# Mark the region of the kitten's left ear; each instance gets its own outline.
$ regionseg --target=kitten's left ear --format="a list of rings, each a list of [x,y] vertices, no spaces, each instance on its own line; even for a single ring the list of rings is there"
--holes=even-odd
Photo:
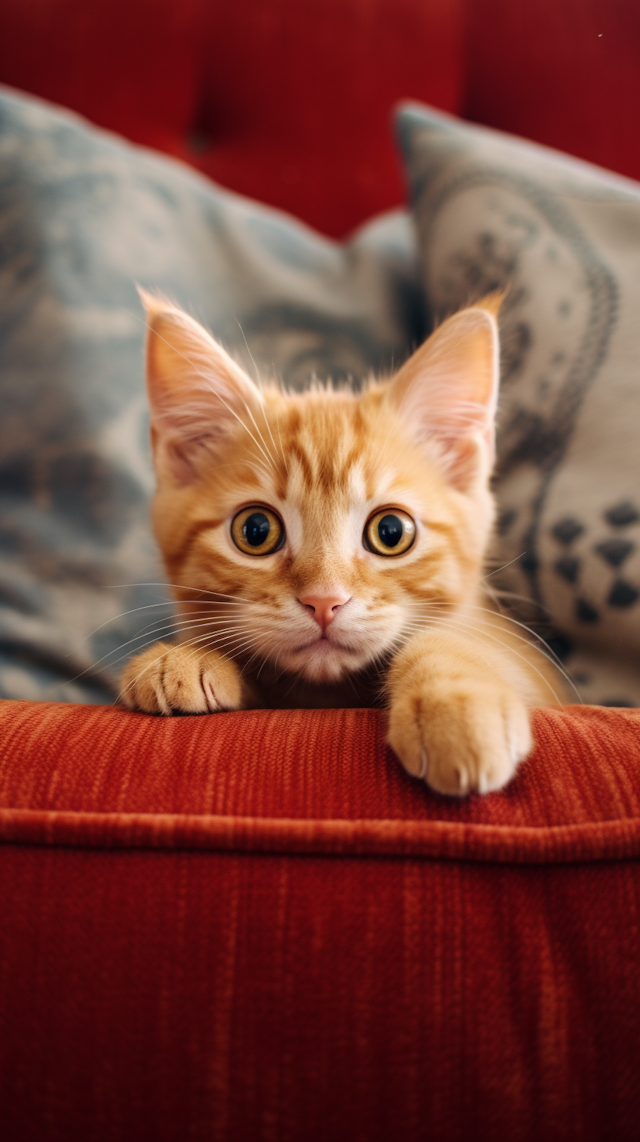
[[[499,383],[499,343],[496,317],[504,295],[494,294],[447,319],[402,367],[390,383],[386,396],[400,414],[414,438],[428,446],[449,482],[460,490],[468,490],[479,479],[487,480],[494,458],[494,425]]]

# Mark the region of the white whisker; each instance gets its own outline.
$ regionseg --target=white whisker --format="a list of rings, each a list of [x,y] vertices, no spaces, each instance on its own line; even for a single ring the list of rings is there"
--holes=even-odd
[[[191,591],[197,594],[201,594],[211,596],[216,600],[225,600],[238,601],[245,604],[248,600],[238,596],[212,591],[205,588],[191,585],[179,584],[168,582],[157,582],[149,581],[144,582],[117,584],[110,584],[104,589],[118,589],[138,587],[150,587],[155,586],[168,587],[173,589]],[[194,602],[197,600],[188,600]]]
[[[128,653],[121,654],[118,658],[112,658],[120,651],[134,643],[139,643],[144,635],[148,635],[137,649],[139,652],[143,649],[160,640],[158,636],[164,634],[170,636],[181,630],[182,634],[191,629],[196,629],[200,626],[210,627],[218,620],[206,618],[182,623],[178,622],[168,623],[151,630],[145,629],[140,631],[133,637],[109,651],[72,679],[67,681],[75,681],[93,671],[104,662],[110,670],[128,657]],[[211,636],[222,634],[227,632],[236,633],[239,624],[246,625],[251,623],[251,619],[242,618],[235,621],[234,625],[226,627],[222,631],[213,629],[210,632]],[[220,618],[220,622],[227,621]]]
[[[523,557],[527,553],[524,551],[507,563],[497,568],[485,575],[485,579],[490,577],[496,574],[510,566],[517,561]]]
[[[468,604],[467,609],[479,610],[495,618],[499,618],[516,626],[523,630],[540,644],[536,648],[556,666],[559,671],[578,696],[581,702],[583,702],[573,682],[563,666],[559,657],[546,642],[544,638],[529,626],[502,612],[498,614],[494,610],[477,605]],[[523,640],[533,647],[529,640],[525,638]],[[515,634],[511,631],[512,637],[522,637]]]
[[[176,647],[170,646],[163,654],[154,659],[135,675],[126,688],[121,689],[117,697],[120,699],[135,685],[136,685],[146,672],[168,656]],[[200,643],[210,636],[204,635],[185,642],[181,646],[194,648],[193,653],[187,657],[192,658],[196,656],[200,649]],[[231,653],[228,657],[234,657]],[[217,649],[217,647],[212,647],[212,649]]]
[[[506,655],[513,655],[525,663],[529,669],[533,670],[548,687],[559,705],[563,704],[551,683],[533,663],[523,655],[497,637],[488,633],[484,628],[479,629],[471,623],[448,616],[444,619],[433,616],[430,621],[439,626],[440,630],[454,625],[479,641],[485,638],[497,643],[502,647]],[[517,638],[526,643],[531,649],[539,652],[555,667],[559,669],[555,663],[539,648],[520,636],[512,635],[512,637]],[[485,627],[492,624],[484,623]],[[580,701],[580,697],[576,689]]]

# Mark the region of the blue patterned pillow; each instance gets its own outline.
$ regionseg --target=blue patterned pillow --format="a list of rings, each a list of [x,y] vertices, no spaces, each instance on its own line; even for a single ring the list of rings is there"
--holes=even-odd
[[[0,696],[104,703],[112,699],[122,658],[169,629],[171,610],[148,520],[148,505],[153,483],[147,439],[147,416],[143,380],[143,322],[134,283],[163,291],[190,310],[249,368],[253,368],[247,345],[259,368],[299,388],[313,375],[357,378],[401,360],[423,335],[421,305],[410,225],[404,214],[389,215],[356,234],[346,246],[329,241],[282,214],[223,191],[185,167],[94,128],[76,116],[6,90],[0,93],[0,378],[2,406],[0,429]]]

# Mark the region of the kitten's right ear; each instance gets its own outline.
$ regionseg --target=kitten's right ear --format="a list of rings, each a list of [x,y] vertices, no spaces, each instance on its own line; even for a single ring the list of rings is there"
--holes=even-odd
[[[151,433],[155,464],[159,475],[167,466],[173,477],[183,484],[196,478],[204,454],[213,452],[238,426],[254,419],[262,404],[261,394],[251,380],[201,325],[174,304],[138,289],[147,318],[146,375],[151,417]]]

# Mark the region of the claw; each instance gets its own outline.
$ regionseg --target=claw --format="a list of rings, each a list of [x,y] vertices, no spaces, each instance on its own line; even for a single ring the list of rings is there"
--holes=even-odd
[[[210,712],[215,712],[219,709],[215,696],[209,675],[205,673],[200,681],[205,695],[206,702]]]
[[[428,772],[428,754],[426,748],[423,746],[421,750],[421,766],[420,770],[418,774],[418,778],[422,780],[426,780]]]
[[[161,682],[153,685],[153,692],[154,692],[158,707],[160,713],[165,716],[170,716],[172,711],[164,692]]]
[[[469,777],[466,769],[456,768],[455,771],[458,781],[458,785],[461,793],[466,793],[469,786]]]

